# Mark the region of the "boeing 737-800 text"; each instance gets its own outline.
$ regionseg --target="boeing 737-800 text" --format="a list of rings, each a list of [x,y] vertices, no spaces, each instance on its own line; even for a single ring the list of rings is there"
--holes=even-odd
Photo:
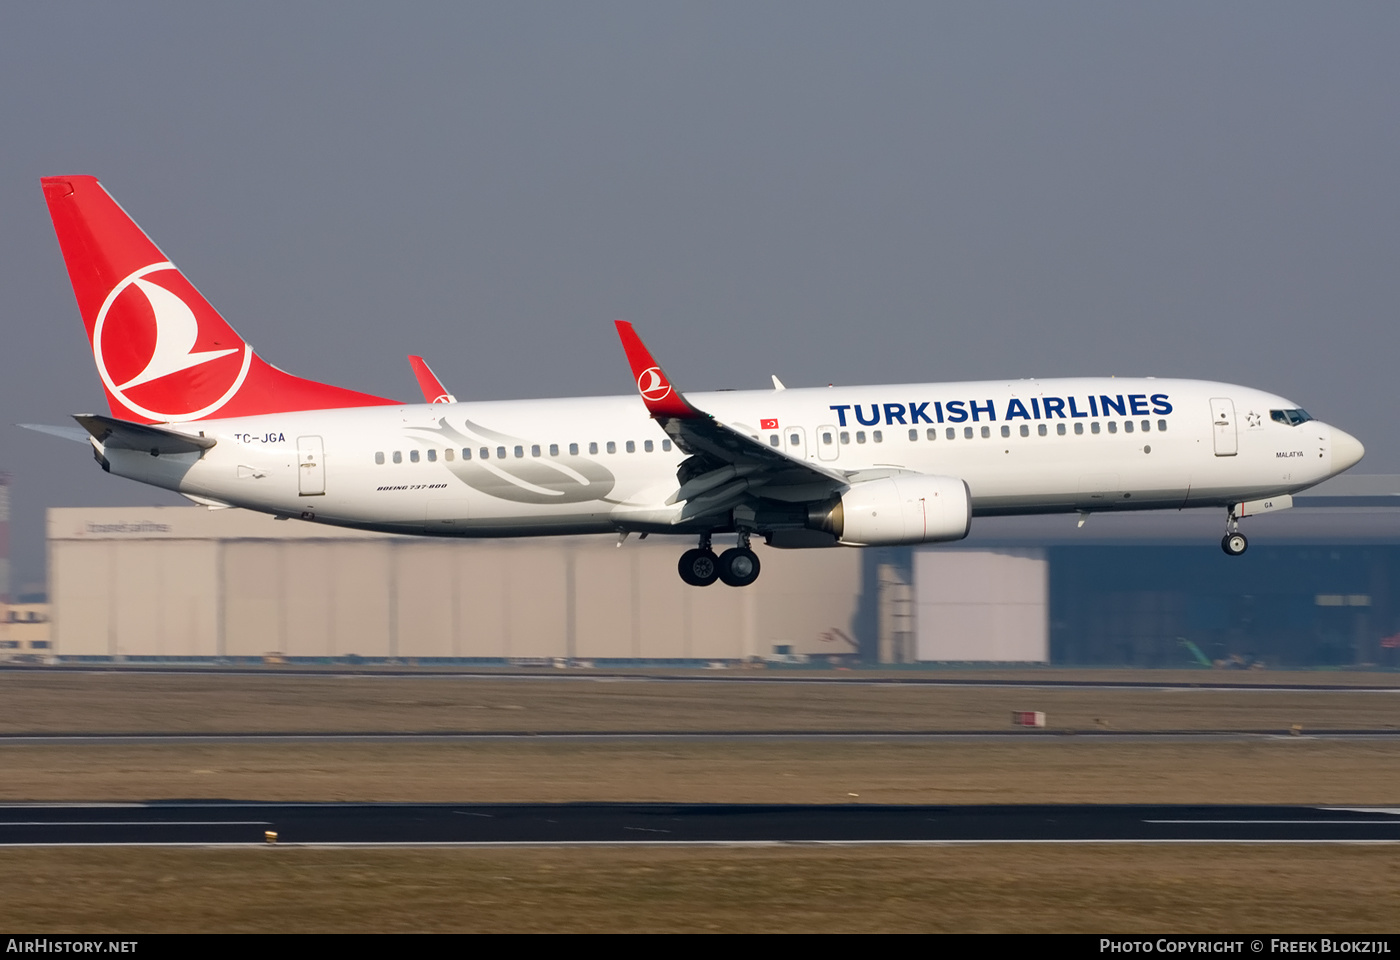
[[[408,404],[298,378],[265,363],[237,334],[92,177],[45,177],[43,187],[111,413],[77,416],[98,461],[108,472],[181,493],[200,504],[236,506],[301,520],[400,533],[461,537],[607,533],[683,533],[699,539],[680,559],[680,576],[693,585],[753,583],[760,570],[752,536],[776,547],[910,544],[962,540],[975,516],[1216,506],[1226,509],[1223,549],[1237,556],[1248,546],[1238,527],[1241,516],[1291,505],[1291,494],[1351,467],[1364,455],[1360,442],[1280,396],[1231,384],[1169,379],[1061,379],[783,389],[682,395],[627,322],[616,323],[638,396],[457,403],[420,358],[411,358],[428,404]],[[716,557],[712,536],[734,533],[736,545]]]

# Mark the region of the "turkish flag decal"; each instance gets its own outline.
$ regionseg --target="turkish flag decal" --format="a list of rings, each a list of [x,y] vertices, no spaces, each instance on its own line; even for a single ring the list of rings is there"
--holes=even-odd
[[[766,430],[777,430],[779,427],[779,421],[776,419],[762,419],[760,423],[760,428]]]

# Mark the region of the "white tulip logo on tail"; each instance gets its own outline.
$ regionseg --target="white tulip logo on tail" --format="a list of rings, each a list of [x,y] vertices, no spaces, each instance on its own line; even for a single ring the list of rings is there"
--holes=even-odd
[[[653,366],[644,371],[639,377],[637,383],[640,394],[646,400],[652,402],[660,401],[671,393],[671,386],[666,380],[659,367]]]
[[[153,421],[175,422],[199,419],[221,408],[237,393],[247,375],[253,351],[214,314],[211,321],[237,346],[197,350],[201,332],[200,318],[188,302],[170,288],[143,277],[168,270],[173,285],[189,287],[170,262],[161,262],[139,269],[115,285],[106,298],[97,317],[93,333],[93,349],[98,372],[108,390],[126,409]],[[196,369],[241,352],[241,363],[230,361],[205,370]],[[195,293],[200,309],[213,312]]]

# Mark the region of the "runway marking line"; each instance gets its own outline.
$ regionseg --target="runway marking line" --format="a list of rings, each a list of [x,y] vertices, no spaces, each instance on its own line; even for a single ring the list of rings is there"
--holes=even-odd
[[[214,849],[325,849],[492,848],[625,847],[703,847],[904,846],[953,846],[1025,844],[1034,845],[1059,844],[1134,845],[1171,844],[1261,845],[1272,844],[1400,845],[1400,838],[1392,839],[1299,839],[1295,840],[1245,839],[1221,840],[1199,839],[1038,839],[902,840],[804,840],[782,841],[763,840],[745,841],[666,840],[479,842],[355,842],[305,843],[281,840],[275,845],[259,841],[233,842],[114,842],[110,843],[78,842],[0,843],[0,848],[79,847],[136,847]]]
[[[62,827],[85,826],[130,826],[139,827],[162,826],[254,825],[271,825],[273,821],[254,821],[238,820],[234,821],[212,820],[170,821],[130,820],[132,821],[0,821],[0,827]]]

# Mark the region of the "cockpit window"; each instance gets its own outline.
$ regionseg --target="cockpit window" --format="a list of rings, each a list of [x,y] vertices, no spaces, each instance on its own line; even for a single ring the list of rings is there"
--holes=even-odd
[[[1311,420],[1314,418],[1303,409],[1275,409],[1270,411],[1271,417],[1274,421],[1292,426],[1296,426]]]

